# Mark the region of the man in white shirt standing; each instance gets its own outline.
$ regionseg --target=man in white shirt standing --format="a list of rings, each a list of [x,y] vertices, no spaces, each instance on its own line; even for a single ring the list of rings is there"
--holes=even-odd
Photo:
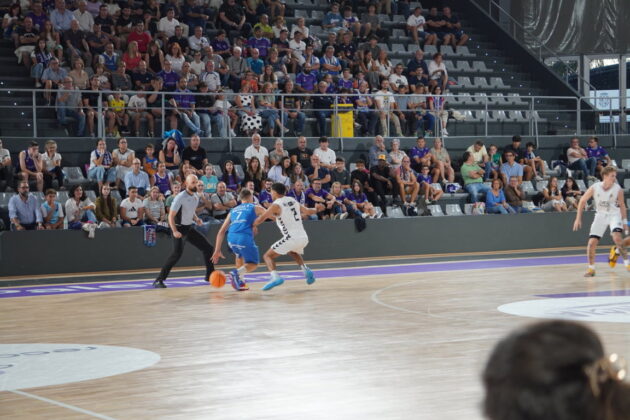
[[[399,117],[391,110],[397,108],[393,94],[389,90],[389,81],[386,79],[381,81],[381,89],[377,91],[374,99],[376,107],[379,112],[379,120],[380,118],[382,132],[385,137],[389,137],[389,132],[388,115],[389,117],[389,121],[393,122],[396,130],[396,136],[403,137]]]
[[[313,154],[318,156],[320,159],[320,165],[329,170],[330,171],[335,168],[336,158],[336,154],[333,150],[329,148],[329,142],[327,136],[322,136],[319,140],[319,147],[314,150]]]
[[[265,171],[268,171],[269,167],[269,154],[267,148],[261,145],[261,137],[258,133],[252,134],[252,144],[246,148],[244,155],[247,165],[252,157],[257,157],[259,161],[263,166]]]

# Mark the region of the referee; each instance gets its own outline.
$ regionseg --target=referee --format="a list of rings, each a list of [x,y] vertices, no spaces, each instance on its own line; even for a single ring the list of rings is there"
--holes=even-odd
[[[168,220],[174,240],[174,247],[173,251],[164,264],[157,278],[153,283],[153,287],[158,288],[166,288],[164,282],[173,267],[179,260],[183,252],[185,241],[189,242],[203,253],[206,266],[206,280],[208,280],[210,275],[214,270],[214,266],[211,259],[214,249],[207,239],[194,228],[194,222],[201,226],[202,222],[197,216],[196,211],[199,199],[197,192],[197,187],[198,179],[196,175],[191,174],[186,177],[185,184],[185,190],[179,193],[175,198],[170,208]]]

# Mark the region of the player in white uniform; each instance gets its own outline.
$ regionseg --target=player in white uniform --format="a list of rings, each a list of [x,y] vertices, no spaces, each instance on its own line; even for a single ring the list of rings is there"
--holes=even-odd
[[[255,220],[253,227],[258,226],[266,220],[275,217],[276,223],[282,234],[282,238],[273,244],[269,250],[264,254],[263,258],[271,274],[271,280],[261,289],[265,291],[284,283],[284,279],[277,274],[275,259],[282,255],[288,255],[292,257],[302,270],[309,285],[315,282],[315,278],[311,270],[306,266],[302,257],[303,252],[308,243],[308,237],[302,223],[302,215],[316,214],[316,210],[306,208],[291,197],[286,197],[286,188],[284,184],[274,183],[271,188],[271,194],[274,201],[266,211]]]
[[[612,238],[624,261],[627,270],[630,271],[630,264],[622,237],[624,229],[628,233],[627,212],[622,189],[616,180],[616,168],[608,166],[601,171],[602,181],[592,185],[582,197],[579,202],[573,230],[577,232],[581,227],[581,217],[587,202],[593,197],[596,213],[590,231],[587,249],[588,257],[588,269],[584,276],[592,278],[595,274],[595,251],[600,239],[604,234],[607,228],[610,228]]]

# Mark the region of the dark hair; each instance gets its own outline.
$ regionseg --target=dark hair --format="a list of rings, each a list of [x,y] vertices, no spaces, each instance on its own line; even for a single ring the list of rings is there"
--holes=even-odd
[[[50,188],[45,191],[45,195],[47,196],[51,194],[55,194],[56,195],[57,193],[55,189]]]
[[[464,162],[467,161],[472,154],[471,152],[467,151],[463,154],[462,158]]]
[[[361,164],[365,165],[366,163],[364,159],[357,159],[355,163],[355,164],[359,165],[357,164]]]
[[[69,197],[74,199],[75,196],[75,192],[78,188],[82,188],[83,187],[79,184],[74,184],[70,189],[69,193]],[[82,196],[80,197],[80,201],[82,201],[86,199],[87,198],[86,194],[85,189],[82,189]]]
[[[528,142],[526,145],[526,147],[530,147],[530,146],[534,148],[535,149],[536,147],[534,143],[532,142]]]
[[[597,335],[589,328],[578,323],[563,321],[545,321],[515,331],[496,345],[489,358],[482,376],[485,388],[484,413],[490,420],[618,420],[627,419],[630,411],[630,387],[614,378],[597,366],[604,356],[602,344]],[[591,375],[586,372],[591,368],[597,369]],[[589,378],[594,374],[594,387]]]
[[[344,158],[339,156],[338,158],[337,156],[335,161],[338,162],[345,162]]]
[[[39,146],[38,142],[34,141],[31,141],[29,144],[29,148],[32,147],[37,147]]]
[[[136,190],[137,192],[138,188],[135,186],[130,186],[128,189],[130,193],[132,190]]]
[[[477,140],[475,143],[475,145],[482,146],[484,145],[483,141],[481,140]]]
[[[521,140],[521,136],[519,135],[514,135],[512,138],[512,142],[520,142]]]
[[[277,194],[282,195],[284,196],[286,193],[286,187],[284,184],[275,182],[272,186],[271,189],[277,193]]]
[[[328,138],[325,136],[321,136],[319,139],[319,143],[328,142]]]

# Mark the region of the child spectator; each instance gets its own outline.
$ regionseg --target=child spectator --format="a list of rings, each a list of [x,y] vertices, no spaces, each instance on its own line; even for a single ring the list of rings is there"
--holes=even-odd
[[[347,194],[345,202],[349,209],[351,206],[356,217],[358,212],[361,218],[376,218],[377,214],[375,209],[371,202],[369,202],[366,195],[363,191],[363,187],[360,181],[355,179],[352,184],[351,192]]]
[[[172,184],[171,189],[172,187],[172,193],[166,198],[165,203],[165,209],[168,213],[170,210],[170,208],[174,199],[181,191],[181,183],[178,181],[173,181]]]
[[[99,228],[111,228],[120,227],[119,213],[117,200],[111,196],[111,189],[109,185],[105,184],[100,188],[100,195],[97,199],[95,205],[95,211],[97,220],[99,223]]]
[[[580,190],[573,177],[569,177],[566,181],[561,190],[562,196],[565,201],[568,210],[577,210],[577,206],[580,199],[583,193]]]
[[[543,189],[544,203],[542,206],[542,209],[547,212],[553,211],[560,212],[564,212],[568,211],[565,201],[564,202],[562,194],[558,186],[558,181],[557,177],[551,177],[547,186]]]
[[[237,193],[240,187],[240,183],[241,181],[237,174],[233,162],[230,160],[226,160],[223,165],[221,180],[225,185],[228,191],[235,193]]]
[[[61,167],[61,155],[57,151],[57,143],[53,140],[48,140],[45,145],[46,152],[42,155],[44,184],[44,188],[49,189],[51,188],[53,179],[57,179],[59,189],[63,191],[64,174]]]
[[[64,214],[62,205],[60,203],[56,202],[57,194],[54,189],[47,189],[46,191],[45,200],[40,209],[42,216],[44,226],[46,230],[54,230],[63,229],[64,223]]]
[[[155,225],[159,227],[167,229],[169,224],[166,221],[166,215],[164,203],[160,196],[160,192],[158,186],[152,187],[148,196],[143,202],[143,206],[145,210],[144,214],[145,218],[145,223]]]
[[[337,219],[342,220],[348,218],[348,213],[344,201],[346,197],[341,185],[339,182],[333,182],[332,184],[330,194],[336,199],[332,205],[332,220]]]
[[[217,192],[218,177],[215,175],[213,165],[208,163],[204,167],[204,175],[199,179],[203,182],[204,186],[203,191],[208,194],[213,194]]]
[[[152,186],[157,186],[161,193],[162,197],[166,197],[171,194],[173,178],[173,174],[166,169],[166,165],[161,161],[157,166],[157,172],[155,173],[150,181],[151,181]]]
[[[143,219],[145,210],[144,205],[138,194],[138,188],[134,186],[128,187],[128,197],[123,200],[120,205],[120,215],[123,227],[141,226],[144,225]]]
[[[148,144],[145,148],[145,155],[142,159],[142,167],[145,173],[146,172],[150,179],[154,176],[157,171],[158,158],[156,157],[154,151],[156,150],[152,144]]]
[[[535,150],[536,148],[533,142],[528,142],[526,145],[526,153],[524,159],[524,164],[530,166],[535,177],[536,181],[543,181],[545,174],[545,168],[543,159],[535,155]]]
[[[330,172],[331,176],[331,182],[340,184],[342,189],[346,190],[350,189],[350,174],[345,165],[345,160],[341,157],[337,157],[336,160],[334,169]]]
[[[420,173],[417,178],[420,185],[424,193],[427,203],[436,202],[442,197],[443,193],[442,189],[437,189],[432,187],[432,178],[430,174],[430,168],[427,166],[423,166]]]
[[[126,111],[126,107],[127,103],[126,96],[122,96],[122,92],[118,91],[108,97],[108,107],[107,116],[108,120],[107,135],[109,137],[118,137],[120,133],[129,134],[128,123],[129,125],[129,116]]]
[[[500,174],[500,168],[503,163],[501,155],[498,151],[497,145],[491,144],[488,149],[489,160],[486,164],[487,173],[486,171],[485,175],[485,179],[498,179]]]

